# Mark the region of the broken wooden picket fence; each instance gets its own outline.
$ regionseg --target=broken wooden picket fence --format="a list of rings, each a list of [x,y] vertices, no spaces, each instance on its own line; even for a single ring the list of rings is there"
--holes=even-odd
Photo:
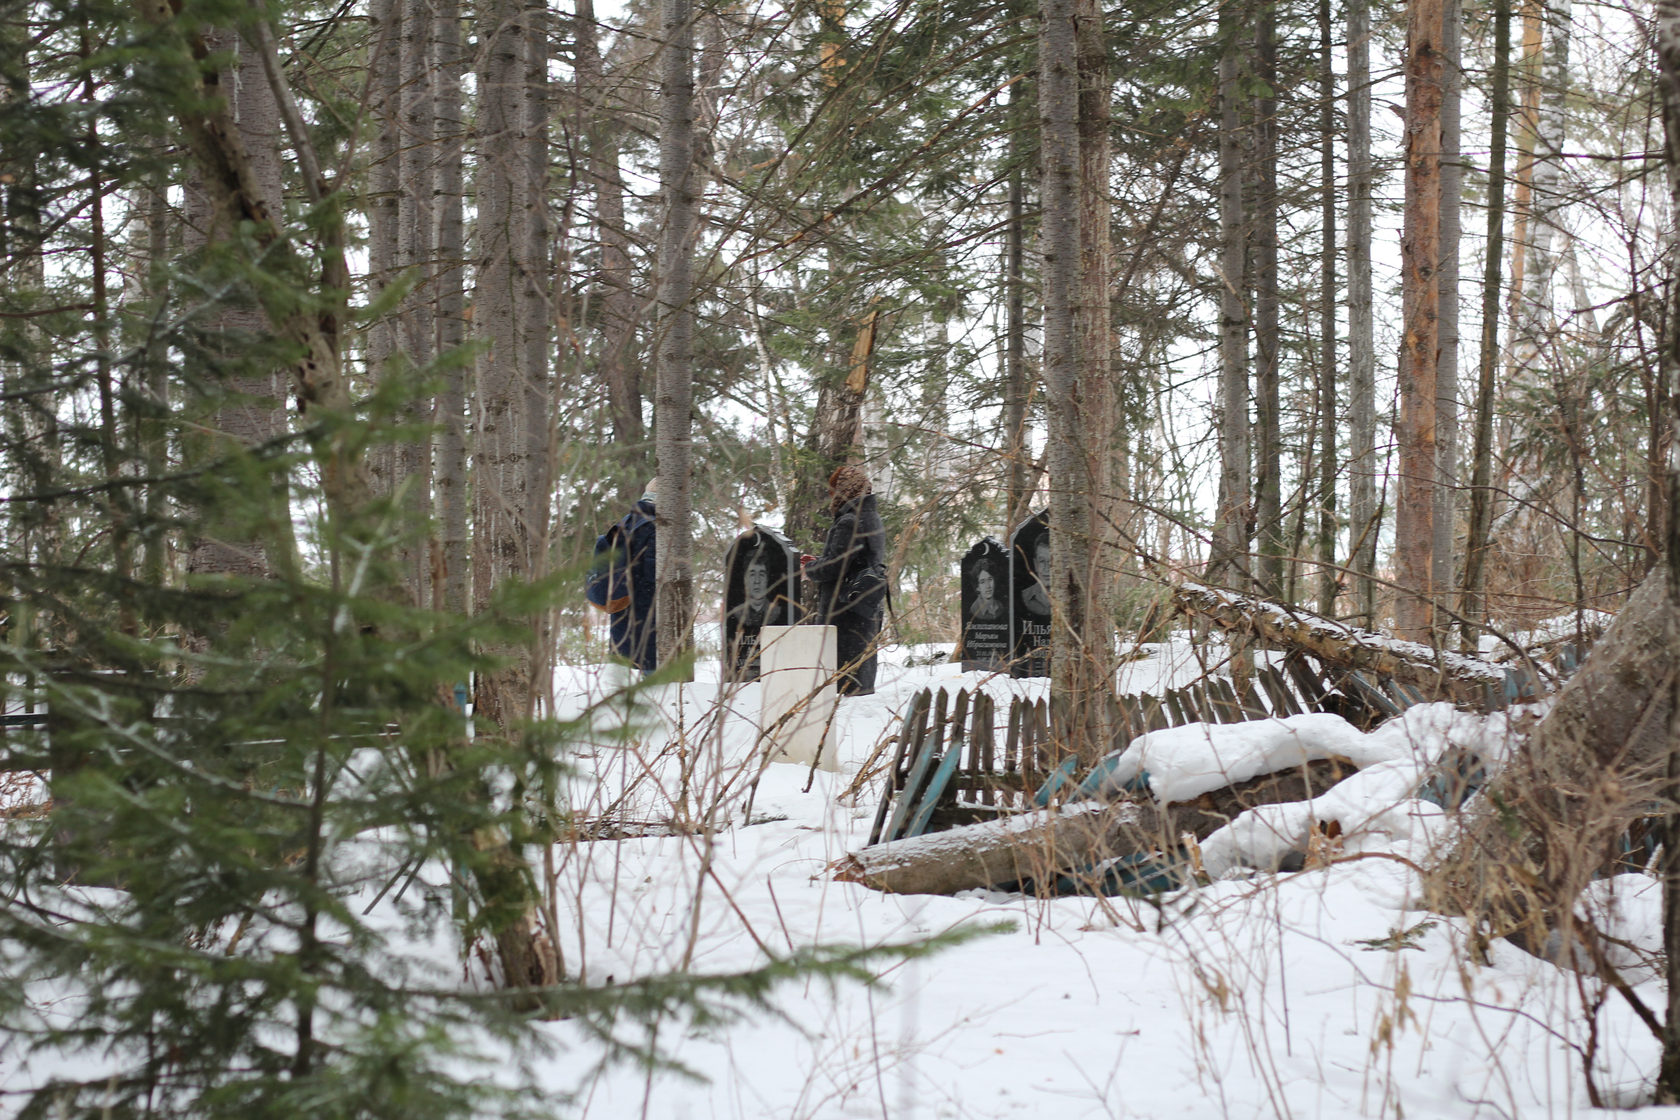
[[[886,788],[871,829],[869,844],[888,842],[1023,811],[1049,801],[1046,785],[1053,776],[1066,780],[1066,762],[1059,772],[1052,754],[1049,705],[1045,699],[1012,699],[1002,749],[997,748],[994,700],[982,690],[928,689],[914,695],[896,734],[886,747],[891,750]],[[1127,695],[1111,700],[1110,723],[1115,729],[1114,749],[1121,749],[1146,732],[1198,722],[1223,723],[1346,708],[1352,701],[1326,683],[1321,672],[1304,658],[1261,666],[1253,676],[1257,686],[1246,704],[1240,701],[1229,681],[1212,676],[1160,695]],[[1388,697],[1379,692],[1375,695],[1393,711],[1418,701],[1415,695]]]

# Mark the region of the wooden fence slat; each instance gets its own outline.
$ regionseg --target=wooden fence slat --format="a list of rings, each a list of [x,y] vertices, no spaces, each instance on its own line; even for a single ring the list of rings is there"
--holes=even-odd
[[[888,770],[886,787],[872,827],[868,843],[872,845],[879,842],[895,793],[902,788],[904,777],[902,768],[908,764],[907,757],[913,741],[919,751],[921,738],[925,733],[926,719],[932,689],[924,689],[913,696],[901,726],[892,762]]]
[[[1285,658],[1284,666],[1294,681],[1305,706],[1309,711],[1322,711],[1329,691],[1315,670],[1307,664],[1303,656],[1292,653]]]
[[[1257,675],[1271,702],[1273,714],[1281,717],[1302,714],[1300,706],[1289,690],[1278,667],[1274,665],[1269,665]]]

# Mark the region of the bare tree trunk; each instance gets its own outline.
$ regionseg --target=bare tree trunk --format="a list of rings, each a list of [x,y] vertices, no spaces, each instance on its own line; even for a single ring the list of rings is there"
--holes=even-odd
[[[1663,937],[1668,995],[1655,1103],[1680,1104],[1680,841],[1680,727],[1680,673],[1673,673],[1666,728],[1667,742],[1663,787],[1664,839],[1660,868],[1663,884]],[[1680,214],[1680,0],[1657,0],[1656,15],[1658,85],[1665,139],[1665,159],[1671,221]],[[1680,462],[1670,455],[1667,478],[1668,536],[1666,541],[1667,561],[1663,572],[1664,588],[1670,609],[1666,634],[1667,656],[1672,665],[1680,648],[1680,613],[1671,608],[1680,601],[1680,516]],[[1668,303],[1660,361],[1662,386],[1672,407],[1680,391],[1680,243],[1671,227],[1668,248]],[[1680,447],[1680,415],[1670,413],[1670,446]]]
[[[1274,3],[1263,2],[1257,15],[1254,54],[1259,95],[1255,99],[1256,187],[1250,240],[1253,250],[1251,277],[1254,290],[1255,386],[1255,518],[1257,553],[1257,582],[1263,593],[1277,600],[1284,596],[1283,559],[1287,551],[1281,505],[1281,432],[1279,390],[1280,342],[1278,272],[1277,98],[1274,91],[1277,79],[1276,10]]]
[[[1219,510],[1210,549],[1208,577],[1211,582],[1247,589],[1251,574],[1249,554],[1252,468],[1249,419],[1248,312],[1245,297],[1246,241],[1241,114],[1242,52],[1238,39],[1239,21],[1233,5],[1222,5],[1219,18],[1222,47],[1219,66],[1220,265],[1220,460]]]
[[[424,367],[432,359],[435,331],[427,272],[436,260],[433,170],[436,162],[432,148],[435,105],[431,87],[434,71],[431,44],[434,30],[428,0],[401,0],[400,130],[397,156],[398,180],[403,185],[398,206],[397,267],[417,285],[405,299],[399,320],[399,341],[408,365]],[[431,582],[424,529],[430,519],[432,467],[429,441],[418,436],[405,439],[394,448],[396,465],[395,485],[403,489],[403,507],[409,518],[400,559],[403,583],[411,603],[427,606]],[[415,392],[404,405],[403,418],[408,425],[416,428],[428,420],[432,407]]]
[[[1520,302],[1513,339],[1513,360],[1518,378],[1534,378],[1542,366],[1556,367],[1557,362],[1542,355],[1554,343],[1557,327],[1553,286],[1561,251],[1556,250],[1562,231],[1561,177],[1566,129],[1566,111],[1572,12],[1571,0],[1544,0],[1544,21],[1549,34],[1541,59],[1537,118],[1532,136],[1533,152],[1525,268],[1520,279],[1512,278],[1520,287]]]
[[[611,95],[604,77],[593,0],[577,0],[575,27],[576,68],[579,93],[580,132],[587,140],[587,170],[595,195],[595,228],[600,247],[600,305],[595,315],[601,325],[600,374],[606,387],[615,456],[614,466],[615,488],[621,504],[628,505],[638,498],[648,477],[647,436],[643,420],[643,398],[640,370],[630,359],[637,318],[617,133],[620,123],[610,109]]]
[[[519,263],[520,281],[521,380],[527,484],[523,514],[526,555],[524,569],[529,579],[540,580],[551,571],[550,524],[558,422],[554,410],[554,381],[550,366],[551,341],[555,310],[548,198],[549,144],[548,19],[546,6],[527,6],[525,13],[525,188],[524,241]],[[532,705],[546,706],[551,696],[553,612],[543,609],[532,618]]]
[[[1080,304],[1091,295],[1084,283],[1082,212],[1081,80],[1079,28],[1081,12],[1075,0],[1043,0],[1040,10],[1040,106],[1043,180],[1044,374],[1049,425],[1046,459],[1051,482],[1049,519],[1052,530],[1052,700],[1058,748],[1090,762],[1110,747],[1101,737],[1106,649],[1112,639],[1092,582],[1092,554],[1100,552],[1101,529],[1096,520],[1095,494],[1105,463],[1106,418],[1085,394],[1094,387],[1082,376],[1088,356],[1081,353],[1089,337]]]
[[[1458,483],[1459,297],[1460,221],[1463,174],[1460,137],[1461,65],[1461,0],[1444,0],[1442,33],[1443,89],[1441,117],[1439,303],[1439,352],[1436,375],[1436,443],[1437,465],[1433,530],[1432,585],[1438,606],[1444,606],[1455,583],[1454,562]],[[1437,635],[1445,633],[1447,616],[1438,612],[1434,623]]]
[[[217,86],[227,102],[253,180],[250,185],[267,214],[280,221],[284,212],[280,153],[284,141],[278,105],[255,51],[232,30],[214,30],[206,36],[210,50],[233,52],[237,67],[218,76]],[[276,532],[265,541],[235,539],[213,521],[202,526],[188,553],[189,572],[263,577],[294,568],[294,547],[284,477],[273,479],[273,492],[265,496],[274,514],[267,520]],[[215,421],[216,435],[200,452],[217,457],[226,446],[251,448],[272,440],[286,430],[284,370],[235,377],[229,384],[229,400],[218,408]],[[215,241],[232,236],[236,219],[212,186],[189,190],[189,205],[206,240]],[[220,334],[262,336],[275,327],[259,308],[228,309],[220,313],[218,324]],[[227,360],[237,362],[240,356],[228,353]]]
[[[525,35],[520,21],[524,11],[520,0],[494,0],[486,14],[478,79],[477,261],[473,327],[484,348],[478,361],[473,454],[473,613],[488,611],[497,584],[504,578],[526,574],[530,533],[526,519],[532,475],[524,414],[525,392],[519,366],[523,357],[519,316],[523,281],[517,265],[526,248],[524,193],[526,189]],[[497,728],[508,729],[527,714],[533,680],[528,646],[502,651],[509,659],[504,668],[477,678],[474,712]]]
[[[459,0],[435,0],[437,66],[435,119],[437,126],[437,213],[436,348],[441,354],[457,350],[465,342],[464,136],[462,87],[465,67],[462,50]],[[434,563],[434,606],[455,614],[466,615],[471,601],[467,516],[466,373],[457,362],[445,367],[443,387],[438,400],[436,490],[440,527],[439,554]]]
[[[367,90],[369,126],[372,136],[368,176],[367,221],[368,286],[370,298],[377,298],[397,277],[402,205],[401,146],[401,29],[403,0],[369,0],[370,52]],[[381,381],[401,344],[398,317],[386,313],[368,324],[366,350],[367,375],[370,383]],[[370,450],[368,463],[372,487],[379,495],[391,495],[401,474],[399,449],[383,444]]]
[[[1349,431],[1349,566],[1354,572],[1354,615],[1369,629],[1376,625],[1375,559],[1379,528],[1376,478],[1379,467],[1375,438],[1375,356],[1371,253],[1374,171],[1371,148],[1371,106],[1369,52],[1371,33],[1368,0],[1348,0],[1347,15],[1348,60],[1348,203]]]
[[[1337,493],[1337,358],[1336,258],[1337,236],[1334,144],[1335,128],[1335,77],[1332,61],[1333,32],[1330,0],[1318,0],[1319,42],[1321,217],[1319,321],[1320,353],[1318,385],[1318,416],[1320,444],[1318,489],[1318,522],[1314,553],[1318,561],[1317,610],[1324,616],[1333,618],[1342,576],[1336,569]]]
[[[692,328],[691,235],[695,219],[693,108],[694,86],[693,13],[690,0],[663,0],[661,27],[662,41],[660,129],[660,174],[664,216],[659,255],[657,395],[654,409],[659,485],[656,613],[660,664],[668,664],[689,654],[693,643],[694,600],[691,518]]]
[[[1080,288],[1075,309],[1078,363],[1075,372],[1084,438],[1078,446],[1085,460],[1078,482],[1086,488],[1084,523],[1070,522],[1067,587],[1073,642],[1081,659],[1078,703],[1068,724],[1067,745],[1089,766],[1113,747],[1108,717],[1115,670],[1115,624],[1122,558],[1121,535],[1129,520],[1129,499],[1120,481],[1125,472],[1125,441],[1120,420],[1111,302],[1112,266],[1110,176],[1111,154],[1111,84],[1103,5],[1097,0],[1075,0],[1074,13],[1078,83]],[[1082,598],[1081,618],[1072,612]]]
[[[1507,127],[1510,110],[1510,0],[1496,0],[1492,16],[1495,34],[1491,97],[1492,130],[1489,167],[1487,229],[1481,306],[1482,324],[1479,358],[1470,503],[1460,613],[1464,621],[1462,639],[1466,648],[1474,649],[1477,639],[1475,625],[1487,621],[1486,566],[1493,504],[1491,490],[1494,387],[1499,357],[1500,293],[1503,273]]]
[[[1010,128],[1006,267],[1005,438],[1007,450],[1007,497],[1003,540],[1027,516],[1030,497],[1027,491],[1027,422],[1030,381],[1026,350],[1025,273],[1025,174],[1027,115],[1021,80],[1009,87]]]
[[[1399,458],[1395,560],[1397,588],[1395,631],[1399,636],[1428,644],[1434,639],[1433,524],[1436,469],[1436,374],[1439,351],[1439,310],[1441,106],[1444,84],[1441,47],[1443,0],[1410,0],[1406,70],[1406,150],[1405,229],[1402,242],[1403,328],[1399,373],[1401,405],[1396,434]]]

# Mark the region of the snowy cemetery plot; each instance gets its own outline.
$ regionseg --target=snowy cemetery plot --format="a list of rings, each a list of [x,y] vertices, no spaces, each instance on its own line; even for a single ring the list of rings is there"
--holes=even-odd
[[[559,944],[571,976],[609,986],[679,968],[721,975],[808,947],[901,943],[953,930],[1006,927],[885,971],[874,986],[810,982],[778,991],[775,1014],[704,1025],[677,1018],[657,1026],[657,1042],[699,1078],[623,1065],[603,1067],[585,1029],[565,1020],[540,1025],[555,1052],[526,1058],[542,1088],[577,1095],[563,1114],[590,1117],[990,1120],[1011,1117],[1568,1117],[1647,1100],[1660,1048],[1626,1003],[1592,979],[1498,941],[1482,946],[1467,921],[1426,910],[1421,872],[1454,832],[1455,816],[1427,797],[1429,776],[1451,759],[1474,754],[1496,769],[1511,751],[1513,714],[1464,712],[1442,703],[1418,704],[1369,733],[1325,712],[1154,729],[1132,740],[1107,780],[1148,791],[1136,804],[1187,804],[1244,776],[1343,758],[1356,771],[1322,793],[1250,808],[1199,840],[1200,884],[1140,895],[1045,897],[979,887],[943,894],[890,894],[836,878],[834,868],[866,845],[879,803],[880,778],[859,778],[890,743],[923,690],[986,696],[1001,738],[1012,703],[1044,701],[1049,683],[974,672],[893,651],[875,695],[841,700],[834,729],[837,772],[764,760],[759,683],[725,684],[717,661],[701,662],[695,683],[654,685],[635,696],[628,675],[610,665],[561,668],[555,710],[580,728],[565,804],[573,836],[531,859],[550,879]],[[446,869],[387,867],[371,835],[345,869],[346,904],[381,924],[395,957],[426,962],[433,983],[460,982],[460,945],[409,936],[414,909],[449,905]],[[1613,965],[1647,1006],[1660,1006],[1660,889],[1649,874],[1624,874],[1594,882],[1577,909],[1606,934]],[[1182,636],[1127,664],[1123,687],[1141,696],[1188,688],[1205,672]],[[0,1051],[0,1095],[63,1067]],[[1300,872],[1276,870],[1304,851]],[[74,999],[52,993],[63,1015]]]
[[[1140,735],[1109,779],[1146,786],[1151,803],[1189,803],[1244,776],[1343,758],[1353,772],[1328,790],[1243,810],[1198,841],[1201,885],[1151,895],[1038,897],[975,886],[949,895],[885,893],[835,877],[835,868],[866,847],[879,807],[880,778],[857,780],[891,745],[915,699],[927,689],[987,696],[1001,742],[1011,701],[1045,699],[1049,682],[963,672],[954,664],[906,666],[890,657],[877,695],[842,700],[835,726],[839,772],[763,762],[755,685],[723,686],[704,664],[695,684],[654,688],[657,713],[629,737],[608,717],[572,788],[575,813],[610,811],[622,822],[706,822],[717,826],[583,843],[557,850],[567,958],[593,982],[619,981],[677,966],[725,972],[801,946],[892,942],[1003,920],[1014,927],[889,971],[873,989],[809,985],[786,995],[780,1017],[704,1031],[673,1022],[659,1036],[703,1081],[592,1066],[583,1053],[559,1060],[550,1073],[562,1084],[582,1083],[584,1116],[751,1117],[1579,1116],[1648,1098],[1659,1046],[1634,1013],[1595,981],[1499,942],[1480,948],[1467,921],[1425,910],[1421,871],[1454,833],[1455,815],[1429,799],[1430,775],[1470,754],[1497,768],[1510,752],[1512,717],[1420,703],[1369,733],[1325,712],[1226,724],[1197,722]],[[1579,908],[1616,941],[1616,965],[1648,1006],[1664,1002],[1654,963],[1660,932],[1660,892],[1651,876],[1628,873],[1594,883]],[[1183,637],[1127,665],[1131,690],[1150,694],[1188,687],[1202,672]],[[559,695],[577,711],[601,700],[611,676],[579,669]]]

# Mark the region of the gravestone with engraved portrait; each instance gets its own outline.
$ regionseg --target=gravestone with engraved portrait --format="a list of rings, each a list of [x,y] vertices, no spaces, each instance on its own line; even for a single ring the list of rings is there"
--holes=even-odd
[[[964,670],[1004,670],[1010,662],[1011,639],[1008,594],[1010,584],[1008,554],[1002,543],[989,535],[973,546],[961,560],[960,569],[962,638],[962,666]]]
[[[756,525],[732,543],[725,557],[724,646],[723,669],[727,680],[740,682],[756,680],[759,675],[760,630],[767,625],[792,625],[801,621],[800,599],[801,585],[799,554],[789,539],[772,529]]]
[[[1013,677],[1050,676],[1051,612],[1048,584],[1051,577],[1048,511],[1041,511],[1020,524],[1011,536],[1011,665]]]

